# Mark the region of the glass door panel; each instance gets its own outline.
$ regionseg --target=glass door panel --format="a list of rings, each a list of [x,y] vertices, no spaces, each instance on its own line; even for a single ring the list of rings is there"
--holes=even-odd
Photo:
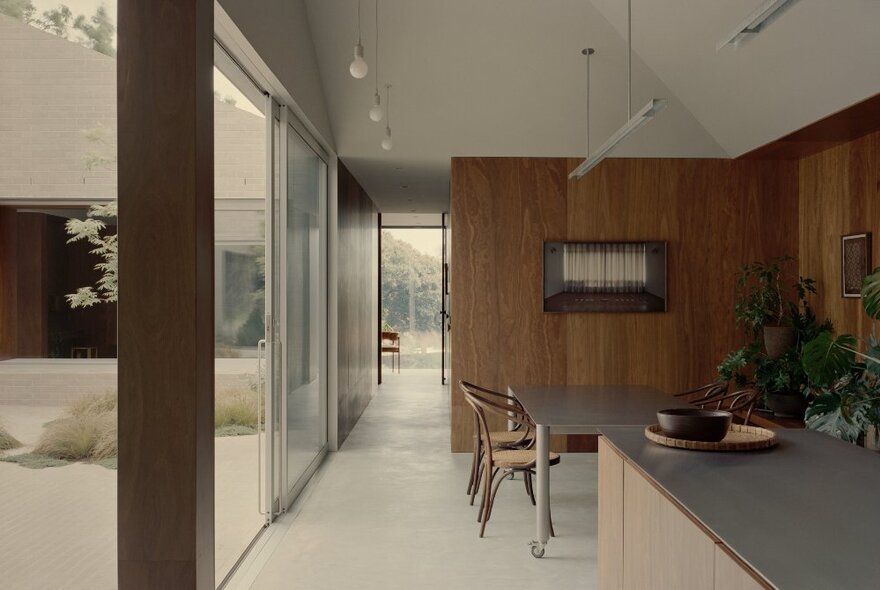
[[[291,125],[287,125],[287,194],[284,217],[286,224],[283,250],[286,293],[283,298],[283,333],[285,367],[283,381],[285,386],[286,454],[286,482],[287,501],[292,500],[326,444],[326,384],[324,374],[326,344],[325,313],[326,306],[321,285],[324,272],[324,225],[326,194],[326,165]]]
[[[265,439],[268,423],[262,415],[270,416],[265,401],[267,388],[272,383],[265,371],[271,364],[266,357],[266,320],[271,300],[267,263],[273,258],[267,248],[267,202],[269,171],[267,161],[271,156],[266,113],[269,101],[221,48],[217,47],[215,54],[214,86],[215,186],[215,537],[215,580],[219,583],[226,577],[266,523],[265,500],[259,496],[267,488],[268,468],[263,464],[269,450]]]

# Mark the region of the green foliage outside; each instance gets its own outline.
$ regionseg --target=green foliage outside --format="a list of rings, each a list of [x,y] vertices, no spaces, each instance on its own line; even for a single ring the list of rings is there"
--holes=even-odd
[[[68,302],[72,308],[90,307],[100,302],[116,302],[118,298],[118,251],[117,234],[107,232],[110,219],[115,219],[117,215],[117,205],[115,201],[105,205],[93,205],[89,207],[86,219],[82,220],[74,218],[66,220],[65,228],[69,236],[68,243],[84,240],[94,247],[90,251],[101,259],[94,267],[102,273],[95,286],[79,287],[75,293],[66,295]]]
[[[390,231],[382,230],[382,258],[383,330],[401,332],[401,351],[400,360],[402,368],[439,368],[441,364],[441,330],[439,314],[441,307],[442,271],[440,258],[423,253],[405,241],[394,237]],[[383,363],[390,369],[391,357],[387,355]]]
[[[428,332],[439,331],[439,313],[441,309],[441,262],[439,258],[422,253],[409,244],[392,236],[390,232],[382,231],[382,264],[383,322],[398,332]]]
[[[78,32],[76,42],[95,51],[111,57],[117,55],[113,42],[116,28],[103,4],[97,8],[95,14],[88,16],[81,14],[76,16],[68,6],[61,4],[56,8],[45,11],[39,17],[31,0],[0,0],[0,13],[65,39],[70,37],[71,30]]]

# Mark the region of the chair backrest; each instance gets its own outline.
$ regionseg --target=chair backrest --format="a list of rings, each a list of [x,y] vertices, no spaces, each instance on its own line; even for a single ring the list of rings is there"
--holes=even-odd
[[[744,389],[716,397],[712,402],[716,409],[728,411],[732,413],[741,412],[745,412],[743,419],[745,425],[748,425],[753,411],[756,405],[760,395],[759,391],[753,387],[749,387]]]
[[[728,381],[718,380],[696,388],[676,394],[675,397],[684,398],[688,403],[702,407],[709,401],[725,394],[728,389]]]
[[[479,436],[486,441],[487,452],[491,453],[492,443],[486,413],[499,415],[515,423],[518,427],[525,427],[523,440],[533,428],[533,423],[519,402],[514,398],[459,380],[459,385],[464,395],[466,402],[474,409],[475,419],[475,429],[479,430]],[[497,397],[509,400],[502,403]],[[509,403],[511,399],[514,403]]]
[[[392,345],[399,345],[400,337],[400,333],[392,331],[382,331],[382,337],[383,345],[386,341]]]

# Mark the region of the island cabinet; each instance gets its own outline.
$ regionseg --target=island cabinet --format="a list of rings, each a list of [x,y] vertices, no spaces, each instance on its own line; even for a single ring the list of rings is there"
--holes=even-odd
[[[714,536],[636,467],[625,459],[604,439],[599,440],[598,586],[599,590],[747,590],[768,588]]]

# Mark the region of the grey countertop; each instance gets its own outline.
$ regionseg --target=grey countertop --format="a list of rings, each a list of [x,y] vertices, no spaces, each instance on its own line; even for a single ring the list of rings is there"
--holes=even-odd
[[[656,422],[656,413],[659,409],[692,407],[672,396],[652,387],[637,385],[510,385],[509,390],[522,404],[530,416],[537,424],[550,426],[552,432],[565,433],[595,432],[602,427],[615,426],[643,425]]]
[[[780,444],[775,448],[756,452],[715,453],[668,448],[650,442],[644,436],[643,427],[612,427],[600,429],[608,441],[666,491],[746,562],[773,584],[782,590],[855,590],[880,588],[880,455],[809,430],[777,430]]]

